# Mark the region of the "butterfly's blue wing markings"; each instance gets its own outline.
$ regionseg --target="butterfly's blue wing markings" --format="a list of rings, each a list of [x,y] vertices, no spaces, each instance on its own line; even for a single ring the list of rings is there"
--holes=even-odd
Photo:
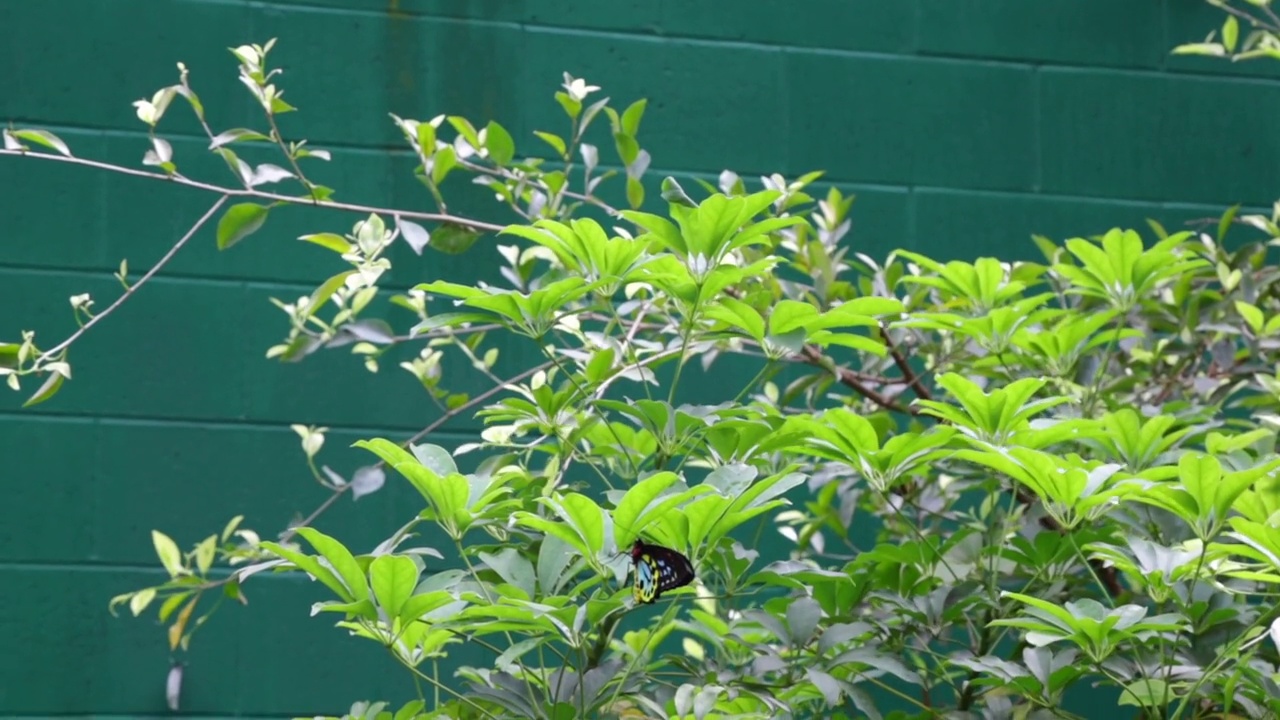
[[[665,547],[647,544],[637,540],[633,546],[631,555],[635,566],[635,580],[633,595],[638,603],[651,603],[660,597],[663,592],[686,585],[694,579],[695,575],[692,564],[687,557],[677,551]]]
[[[633,591],[633,596],[638,603],[651,603],[656,599],[657,591],[657,586],[651,558],[648,554],[644,554],[635,563],[635,579]]]

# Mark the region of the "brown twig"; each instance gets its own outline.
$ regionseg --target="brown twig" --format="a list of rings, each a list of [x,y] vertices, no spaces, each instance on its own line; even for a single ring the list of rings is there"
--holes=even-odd
[[[285,142],[275,117],[275,113],[269,106],[264,109],[271,133],[271,138],[276,144],[293,169],[297,180],[307,191],[313,201],[317,201],[315,185],[307,179],[294,155],[290,150]]]
[[[931,393],[911,367],[908,361],[890,337],[888,327],[882,322],[880,326],[882,338],[895,364],[903,375],[904,379],[920,399],[929,400],[933,399]]]
[[[438,429],[451,419],[485,401],[516,383],[550,367],[551,362],[545,362],[526,370],[491,388],[455,408],[448,410],[431,423],[401,443],[401,447],[406,447],[423,438]],[[299,523],[290,527],[280,535],[280,542],[288,542],[302,528],[308,526],[327,510],[352,486],[350,482],[333,490],[329,497]],[[381,460],[372,467],[381,469],[386,463]]]
[[[1115,568],[1106,566],[1104,562],[1090,558],[1088,562],[1092,570],[1106,590],[1109,596],[1113,598],[1119,597],[1123,592],[1123,588],[1120,583],[1118,573]],[[1039,518],[1039,523],[1043,529],[1063,534],[1067,532],[1058,522],[1048,515],[1044,515]],[[1038,499],[1022,488],[1016,488],[1015,493],[1016,497],[1023,505],[1032,506]]]
[[[157,262],[135,283],[127,287],[122,295],[103,311],[94,315],[72,334],[56,346],[41,354],[41,359],[52,358],[75,342],[96,324],[110,315],[169,263],[185,245],[211,218],[225,203],[228,197],[224,195],[219,198]]]
[[[904,406],[895,402],[891,399],[862,383],[854,372],[839,365],[832,368],[840,383],[887,410],[904,414],[919,415],[919,410],[911,406]],[[799,354],[800,358],[809,364],[821,367],[834,366],[833,362],[815,345],[806,345]]]
[[[862,374],[835,364],[833,360],[825,355],[817,345],[806,344],[801,351],[794,356],[799,360],[808,364],[832,370],[841,384],[886,409],[891,411],[915,416],[920,414],[919,409],[911,406],[903,406],[864,384],[862,380]],[[735,288],[727,288],[724,292],[732,297],[740,298],[740,294]]]
[[[1267,25],[1264,21],[1246,12],[1235,8],[1226,3],[1212,3],[1217,7],[1222,10],[1241,19],[1248,21],[1255,27],[1259,27],[1272,32],[1280,32],[1280,19],[1267,7],[1268,12],[1277,24],[1274,26]]]
[[[190,179],[184,176],[151,172],[77,157],[17,150],[0,150],[0,156],[25,156],[95,168],[132,176],[164,181],[179,185],[217,193],[227,197],[239,197],[292,204],[313,206],[351,212],[396,215],[403,218],[453,224],[490,232],[501,232],[506,226],[484,222],[447,214],[395,210],[359,204],[315,200],[309,197],[290,196],[250,189],[236,189]]]
[[[604,200],[589,194],[582,194],[567,190],[567,184],[561,191],[561,196],[588,203],[601,209],[611,216],[616,218],[621,217],[620,210],[612,206]],[[459,166],[476,173],[509,180],[515,179],[512,174],[501,169],[492,168],[460,159],[457,162]],[[513,200],[509,205],[515,210],[523,215],[523,211],[519,209]],[[542,182],[541,189],[546,189],[546,185]]]

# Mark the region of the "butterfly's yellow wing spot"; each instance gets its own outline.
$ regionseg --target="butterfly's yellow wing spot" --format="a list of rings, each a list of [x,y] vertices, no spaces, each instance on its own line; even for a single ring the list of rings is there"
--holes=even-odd
[[[655,577],[653,560],[649,553],[644,553],[635,564],[635,574],[633,590],[633,596],[638,603],[652,603],[656,598],[658,584]]]

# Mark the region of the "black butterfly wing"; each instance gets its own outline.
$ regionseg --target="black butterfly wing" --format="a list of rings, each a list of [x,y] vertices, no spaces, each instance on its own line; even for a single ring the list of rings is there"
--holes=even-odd
[[[653,602],[664,592],[689,584],[695,577],[695,572],[691,562],[686,556],[675,550],[661,546],[644,543],[641,547],[640,556],[637,562],[637,576],[636,599],[642,602]],[[646,568],[641,568],[642,563]]]

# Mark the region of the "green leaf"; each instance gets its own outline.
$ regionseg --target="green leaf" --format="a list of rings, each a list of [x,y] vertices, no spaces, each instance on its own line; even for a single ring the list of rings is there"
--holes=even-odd
[[[592,353],[590,359],[584,369],[587,380],[593,384],[602,382],[611,375],[615,365],[616,355],[615,350],[611,347],[606,347]]]
[[[12,135],[18,138],[44,146],[54,150],[65,156],[69,157],[72,155],[67,145],[62,140],[52,133],[44,130],[32,129],[19,129],[10,131]]]
[[[418,580],[419,569],[411,557],[400,555],[382,555],[373,560],[370,567],[370,577],[373,593],[380,607],[384,609],[390,617],[398,616],[406,601],[412,596]]]
[[[758,342],[763,342],[765,335],[765,321],[757,310],[749,304],[730,296],[723,296],[716,304],[705,309],[704,313],[709,318],[721,321],[732,327],[742,330],[750,337]]]
[[[135,617],[141,614],[151,602],[155,599],[157,592],[155,588],[146,588],[135,593],[129,601],[130,610]]]
[[[396,712],[392,720],[415,720],[423,710],[425,704],[423,700],[412,700],[404,705],[401,709]]]
[[[216,556],[218,537],[215,535],[210,535],[198,545],[195,550],[197,568],[201,575],[207,574]]]
[[[564,92],[558,91],[554,96],[556,100],[562,107],[571,120],[576,120],[581,111],[581,102]]]
[[[786,617],[792,643],[798,646],[804,646],[812,637],[822,617],[822,610],[817,601],[810,597],[801,597],[792,601],[787,608]]]
[[[488,153],[489,159],[499,166],[504,166],[510,163],[514,156],[515,149],[512,137],[503,127],[494,121],[490,121],[486,127],[485,148]]]
[[[268,136],[253,130],[241,128],[237,128],[222,132],[213,138],[208,148],[210,150],[214,150],[222,146],[241,141],[252,141],[271,142],[271,138]]]
[[[554,537],[577,550],[583,557],[590,557],[593,553],[583,538],[566,524],[547,519],[526,511],[518,511],[512,514],[511,519],[516,523]]]
[[[507,583],[522,590],[529,599],[535,598],[535,572],[533,564],[521,555],[517,549],[508,547],[495,554],[481,552],[479,555],[482,561],[497,573]]]
[[[412,595],[402,605],[399,616],[403,622],[410,622],[421,620],[423,616],[443,608],[453,605],[458,601],[446,590],[437,589]],[[443,573],[437,573],[434,577],[440,577]]]
[[[239,203],[227,209],[220,219],[217,228],[217,246],[219,250],[225,250],[260,229],[266,221],[270,207],[255,203]]]
[[[1237,299],[1234,304],[1237,311],[1246,322],[1255,335],[1260,334],[1264,326],[1265,322],[1263,313],[1260,309],[1253,305]]]
[[[158,618],[161,623],[167,622],[172,615],[182,603],[190,598],[193,593],[187,592],[183,592],[171,595],[164,600],[158,613]]]
[[[1220,57],[1225,55],[1225,50],[1221,44],[1217,43],[1187,43],[1176,46],[1172,51],[1172,54],[1183,55],[1203,55]]]
[[[1239,24],[1237,18],[1233,15],[1227,15],[1222,28],[1223,44],[1228,53],[1234,52],[1238,40]]]
[[[171,577],[187,574],[187,570],[183,565],[181,552],[175,542],[167,535],[153,529],[152,534],[153,545],[160,562]]]
[[[616,148],[623,165],[630,166],[636,159],[639,153],[640,148],[635,138],[628,134],[620,132],[614,134]]]
[[[544,595],[552,595],[558,592],[565,579],[565,572],[574,560],[570,553],[571,544],[554,534],[549,534],[543,538],[537,562],[537,573],[538,583]]]
[[[1220,217],[1217,228],[1216,240],[1220,245],[1224,240],[1226,235],[1232,223],[1240,210],[1240,205],[1236,204],[1230,208]]]
[[[810,322],[817,320],[820,312],[811,304],[793,300],[784,299],[778,302],[774,307],[769,319],[769,333],[773,335],[784,335],[798,329],[805,329]]]
[[[327,560],[343,581],[349,594],[344,600],[364,601],[370,599],[370,593],[365,574],[353,555],[341,542],[310,527],[298,528],[298,534],[308,541],[317,552]]]
[[[596,555],[603,551],[604,525],[604,511],[590,497],[577,493],[570,493],[562,498],[561,503],[562,510],[561,514],[565,521],[569,523],[584,540],[592,555]]]
[[[644,203],[645,193],[644,187],[641,181],[633,177],[628,177],[626,181],[626,194],[629,206],[633,209],[641,207]]]
[[[795,472],[777,474],[756,482],[741,493],[730,505],[732,512],[727,514],[708,531],[708,540],[715,541],[731,532],[743,523],[765,511],[786,503],[781,497],[786,492],[803,484],[807,479],[804,474]]]
[[[620,124],[622,132],[629,136],[633,137],[637,136],[640,123],[647,105],[647,99],[641,98],[633,103],[626,109],[622,115]]]
[[[1179,696],[1166,681],[1156,678],[1144,678],[1126,685],[1118,701],[1118,705],[1128,705],[1149,708],[1161,708],[1166,700],[1173,700]]]
[[[557,156],[562,157],[566,154],[566,145],[564,140],[558,136],[551,133],[540,131],[534,131],[534,134],[553,148],[556,152]]]
[[[612,514],[614,519],[616,544],[619,550],[626,550],[645,528],[639,521],[644,512],[662,492],[672,485],[679,478],[674,472],[664,471],[655,474],[639,482],[627,491]]]
[[[426,468],[438,475],[443,476],[458,473],[458,469],[449,451],[441,446],[433,444],[411,444],[410,450],[415,458]]]
[[[1215,505],[1214,500],[1222,479],[1222,465],[1214,456],[1197,453],[1185,453],[1179,458],[1178,469],[1179,478],[1183,486],[1197,502],[1200,521],[1207,520]]]
[[[353,446],[367,449],[379,456],[409,481],[430,504],[436,515],[436,521],[455,539],[460,538],[473,519],[468,510],[470,489],[467,478],[456,472],[442,476],[424,465],[402,448],[382,438],[357,441]]]
[[[432,182],[437,185],[441,184],[451,171],[457,164],[457,158],[455,150],[452,146],[445,146],[439,150],[432,156],[433,162],[431,172]]]
[[[690,198],[676,179],[669,176],[663,178],[660,186],[661,190],[661,197],[668,202],[677,205],[692,208],[697,206],[695,202]]]
[[[455,255],[467,251],[483,234],[468,227],[455,224],[447,223],[439,226],[429,236],[429,246],[436,250],[446,254]]]
[[[339,254],[345,254],[351,251],[352,247],[350,243],[342,236],[334,233],[318,233],[300,236],[299,240],[310,242],[330,250]]]
[[[461,116],[448,116],[447,121],[464,140],[472,147],[479,150],[481,145],[477,131],[469,120]]]
[[[424,155],[429,156],[435,152],[437,139],[436,127],[429,122],[421,122],[417,125],[416,132],[416,137],[419,147]]]
[[[320,563],[318,559],[295,550],[270,541],[265,541],[260,544],[262,548],[287,560],[325,585],[336,595],[344,600],[351,600],[350,594],[346,587],[331,570]]]
[[[414,326],[411,331],[412,335],[429,332],[444,327],[459,327],[464,324],[472,322],[486,322],[493,319],[490,315],[479,313],[455,312],[457,313],[444,313],[430,316],[422,322]]]
[[[23,403],[22,407],[25,408],[34,406],[50,399],[57,393],[65,380],[64,374],[57,370],[50,370],[47,377],[38,390]]]
[[[311,294],[307,308],[304,314],[307,319],[313,316],[333,295],[339,289],[344,286],[347,277],[354,273],[353,269],[338,274],[328,279]]]

